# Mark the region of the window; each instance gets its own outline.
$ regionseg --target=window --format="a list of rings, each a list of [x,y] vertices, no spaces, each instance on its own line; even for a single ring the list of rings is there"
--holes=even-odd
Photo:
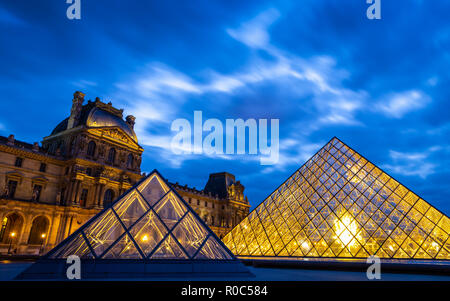
[[[28,244],[43,244],[47,235],[48,221],[44,216],[40,216],[36,218],[35,218],[32,224],[30,235],[28,240]]]
[[[112,147],[109,151],[107,161],[108,163],[113,164],[115,161],[116,154],[116,150],[113,148]]]
[[[43,186],[35,184],[37,185],[34,185],[32,195],[32,200],[35,201],[39,201],[41,195],[42,189],[42,187]]]
[[[200,200],[197,200],[197,205],[200,205]]]
[[[5,223],[4,229],[3,232],[0,242],[6,244],[11,242],[15,243],[20,234],[22,229],[23,221],[22,217],[20,216],[16,213],[12,213],[2,220],[2,229],[3,227],[3,223]]]
[[[86,171],[86,175],[91,176],[92,176],[92,168],[87,168]]]
[[[85,207],[86,205],[88,193],[88,189],[82,189],[81,195],[80,198],[80,205],[81,207]]]
[[[226,209],[225,208],[224,204],[223,206],[222,204],[222,210]]]
[[[211,216],[211,224],[213,227],[215,223],[214,220],[214,216]]]
[[[15,166],[18,167],[22,167],[23,162],[23,158],[17,157],[15,161]]]
[[[208,208],[208,202],[206,200],[204,204],[206,208],[207,206]]]
[[[46,172],[47,165],[45,163],[41,163],[40,166],[39,171],[42,172]]]
[[[188,200],[189,204],[191,204],[192,199],[190,197]]]
[[[94,141],[90,141],[88,145],[87,154],[87,156],[93,157],[95,153],[96,147],[96,143]]]
[[[111,189],[107,189],[104,196],[103,207],[105,208],[109,206],[112,202],[114,198],[114,191]]]
[[[129,169],[133,169],[134,158],[132,154],[129,154],[127,160],[127,168]]]
[[[215,203],[212,203],[212,207],[214,210],[215,206]]]
[[[6,193],[9,198],[14,198],[15,196],[16,189],[18,184],[18,182],[13,180],[10,180],[8,183],[7,192],[8,193]]]
[[[69,171],[69,167],[66,167],[65,170],[65,175],[68,175]]]

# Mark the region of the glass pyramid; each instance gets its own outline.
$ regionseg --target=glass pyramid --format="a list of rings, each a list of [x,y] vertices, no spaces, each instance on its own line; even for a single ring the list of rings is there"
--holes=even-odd
[[[88,222],[81,228],[47,254],[46,258],[51,259],[66,258],[71,255],[78,255],[81,259],[189,259],[229,260],[234,259],[233,255],[176,192],[172,190],[158,173],[156,170],[137,185]]]
[[[235,255],[242,256],[353,258],[366,258],[373,254],[383,258],[408,259],[427,259],[450,260],[450,222],[449,218],[336,138],[333,138],[254,210],[222,240]]]
[[[171,188],[156,170],[149,175],[63,241],[47,254],[16,277],[16,279],[66,279],[67,259],[70,255],[78,255],[81,260],[81,279],[135,278],[190,277],[194,275],[241,276],[248,277],[253,275],[248,270],[198,216],[177,192]]]

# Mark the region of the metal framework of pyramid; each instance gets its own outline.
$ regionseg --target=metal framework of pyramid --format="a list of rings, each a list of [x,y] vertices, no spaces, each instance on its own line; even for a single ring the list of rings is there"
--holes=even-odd
[[[82,273],[85,278],[143,277],[154,274],[181,273],[242,273],[248,271],[205,223],[198,216],[177,192],[171,188],[156,170],[149,175],[76,231],[18,277],[20,279],[49,277],[66,278],[64,266],[67,256],[76,255],[82,260]]]
[[[450,260],[450,222],[449,218],[336,138],[333,138],[254,210],[224,238],[224,242],[235,255],[243,257],[273,257],[280,259],[284,257],[365,258],[375,254],[381,258],[400,259],[421,259]]]

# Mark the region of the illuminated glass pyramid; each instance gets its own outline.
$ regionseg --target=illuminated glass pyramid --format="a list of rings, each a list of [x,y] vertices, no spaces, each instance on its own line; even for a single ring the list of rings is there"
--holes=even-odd
[[[124,269],[135,276],[144,273],[144,263],[151,264],[146,267],[148,273],[171,272],[181,272],[175,265],[156,265],[156,263],[172,262],[176,261],[183,265],[182,272],[195,272],[196,266],[185,266],[182,262],[191,264],[197,262],[202,262],[200,270],[204,272],[242,272],[247,270],[243,266],[182,198],[170,187],[156,170],[138,184],[89,221],[52,250],[38,263],[49,262],[60,259],[65,259],[71,255],[76,255],[87,263],[93,263],[104,268],[112,259],[116,264],[108,265],[109,275],[104,269],[95,271],[99,276],[111,277],[111,271],[121,274],[124,266],[123,261],[141,264],[140,268],[130,272],[129,268]],[[44,264],[37,268],[39,275],[45,268]],[[221,269],[220,263],[232,263]],[[215,263],[208,267],[204,262]],[[25,274],[34,274],[27,270]]]
[[[371,255],[376,255],[382,258],[450,260],[450,219],[336,138],[333,138],[252,212],[223,239],[225,243],[234,254],[240,256],[359,258],[366,258]]]

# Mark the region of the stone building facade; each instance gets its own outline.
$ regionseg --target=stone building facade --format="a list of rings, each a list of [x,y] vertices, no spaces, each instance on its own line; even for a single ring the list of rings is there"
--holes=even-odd
[[[36,142],[31,144],[16,140],[12,134],[8,137],[0,137],[0,254],[36,255],[46,252],[73,232],[94,215],[131,187],[142,178],[140,167],[143,149],[139,144],[134,130],[135,118],[131,115],[123,118],[123,110],[119,110],[97,98],[84,104],[84,93],[76,92],[73,97],[70,115],[59,124],[40,144]],[[210,179],[225,178],[225,188],[210,189],[208,185],[201,191],[174,184],[177,190],[187,201],[191,198],[192,207],[211,225],[218,235],[223,236],[234,225],[247,215],[249,210],[248,200],[243,196],[243,186],[234,180],[234,175],[222,174],[211,175]],[[194,204],[198,200],[209,204],[203,208]],[[218,192],[225,189],[227,193]]]
[[[248,215],[250,207],[247,197],[244,196],[244,187],[240,182],[235,180],[235,176],[229,173],[223,172],[219,173],[210,174],[208,182],[203,190],[199,190],[186,186],[182,186],[177,183],[171,185],[190,205],[196,212],[220,238],[224,237],[230,230]]]

